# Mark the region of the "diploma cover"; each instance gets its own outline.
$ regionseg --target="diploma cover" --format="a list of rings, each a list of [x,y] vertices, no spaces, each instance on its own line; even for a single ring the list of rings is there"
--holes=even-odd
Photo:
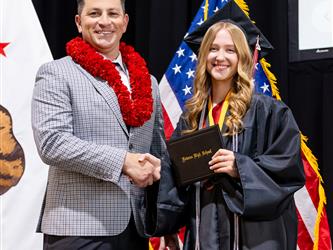
[[[222,148],[222,143],[220,130],[218,124],[210,127],[202,129],[176,139],[167,142],[167,147],[176,177],[177,186],[184,186],[200,180],[205,179],[215,174],[213,171],[209,169],[209,162],[218,149]]]

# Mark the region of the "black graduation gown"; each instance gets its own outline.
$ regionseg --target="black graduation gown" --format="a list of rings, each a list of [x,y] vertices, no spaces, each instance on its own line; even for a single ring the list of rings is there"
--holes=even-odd
[[[239,241],[240,249],[267,250],[273,250],[296,249],[297,239],[297,218],[293,194],[304,185],[305,179],[300,150],[300,132],[289,108],[283,103],[267,96],[254,94],[249,108],[243,120],[245,129],[238,135],[238,152],[234,152],[240,179],[235,179],[225,175],[216,176],[212,182],[216,183],[213,190],[209,191],[205,188],[201,188],[200,245],[202,250],[209,250],[232,249],[234,234],[234,212],[239,216]],[[194,249],[195,243],[195,189],[193,185],[183,188],[176,188],[171,166],[167,153],[162,161],[161,179],[159,183],[154,185],[147,190],[143,209],[147,235],[163,235],[176,232],[180,227],[186,225],[186,230],[184,242],[184,250]],[[182,130],[187,128],[186,120],[181,118],[174,133],[173,138],[179,137]],[[232,138],[223,136],[223,146],[231,151],[232,145]]]

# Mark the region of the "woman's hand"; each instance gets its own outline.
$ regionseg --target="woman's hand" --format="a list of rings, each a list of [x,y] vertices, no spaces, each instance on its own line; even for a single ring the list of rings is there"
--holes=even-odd
[[[212,157],[212,159],[209,163],[211,171],[212,170],[216,173],[225,173],[234,178],[239,177],[239,174],[236,165],[234,152],[229,150],[223,149],[219,149]]]

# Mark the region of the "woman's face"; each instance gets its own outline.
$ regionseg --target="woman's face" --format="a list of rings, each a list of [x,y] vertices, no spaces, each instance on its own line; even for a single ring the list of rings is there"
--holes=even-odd
[[[237,73],[238,57],[234,43],[230,34],[227,30],[221,29],[217,34],[209,50],[207,58],[206,68],[209,74],[211,75],[213,83],[216,82],[226,82],[231,83],[234,76]]]

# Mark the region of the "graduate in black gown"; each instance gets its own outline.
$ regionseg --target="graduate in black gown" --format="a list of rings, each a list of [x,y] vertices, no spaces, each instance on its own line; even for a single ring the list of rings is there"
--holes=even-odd
[[[195,79],[193,97],[186,103],[186,110],[180,119],[172,137],[177,138],[183,135],[214,124],[219,124],[221,128],[223,149],[216,151],[208,167],[216,173],[214,177],[186,187],[177,187],[173,176],[172,165],[167,155],[162,161],[161,181],[148,190],[143,210],[145,214],[146,234],[151,235],[167,235],[165,240],[171,242],[172,234],[177,232],[182,226],[186,226],[184,249],[221,250],[239,249],[266,250],[295,250],[297,242],[297,217],[293,194],[304,185],[305,180],[300,150],[301,145],[300,132],[290,109],[282,102],[261,94],[254,93],[253,72],[253,57],[243,30],[252,28],[235,25],[231,20],[221,21],[216,17],[212,22],[203,24],[199,33],[204,33],[199,52]]]

